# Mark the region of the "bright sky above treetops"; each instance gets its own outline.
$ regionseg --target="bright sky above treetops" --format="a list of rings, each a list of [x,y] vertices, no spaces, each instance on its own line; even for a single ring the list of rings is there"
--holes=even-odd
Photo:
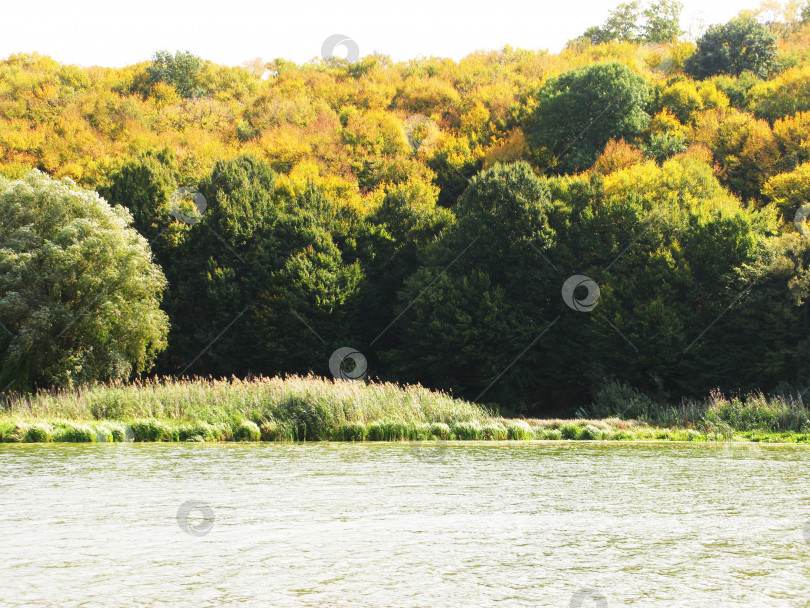
[[[34,0],[3,5],[4,34],[0,38],[0,58],[16,52],[40,52],[64,63],[118,67],[150,59],[156,49],[190,51],[219,64],[236,65],[260,56],[266,60],[281,57],[301,63],[320,56],[322,43],[331,34],[343,34],[357,42],[361,57],[378,51],[398,61],[426,55],[459,59],[475,50],[495,50],[507,45],[520,48],[559,51],[566,41],[581,34],[588,26],[601,24],[620,0],[292,0],[283,2],[266,0]],[[707,25],[726,21],[742,10],[758,8],[759,0],[748,2],[737,0],[684,0],[682,27],[696,35]]]

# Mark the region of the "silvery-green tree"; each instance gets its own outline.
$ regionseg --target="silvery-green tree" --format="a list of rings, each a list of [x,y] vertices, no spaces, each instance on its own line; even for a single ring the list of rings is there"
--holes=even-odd
[[[92,381],[126,378],[150,368],[157,353],[165,347],[168,329],[167,316],[158,308],[166,282],[161,270],[153,261],[149,244],[132,226],[132,216],[121,206],[112,207],[95,192],[80,188],[69,179],[56,180],[34,170],[17,182],[0,178],[0,350],[0,392],[45,387],[69,387]]]

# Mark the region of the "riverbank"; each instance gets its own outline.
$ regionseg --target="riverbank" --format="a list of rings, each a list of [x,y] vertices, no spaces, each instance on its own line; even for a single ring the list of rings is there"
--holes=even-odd
[[[593,419],[506,419],[482,406],[417,386],[404,386],[388,383],[335,382],[324,378],[295,376],[286,378],[260,378],[248,380],[158,380],[142,383],[87,386],[74,391],[39,391],[36,395],[12,397],[0,417],[0,443],[32,442],[321,441],[572,440],[631,441],[736,441],[786,443],[810,443],[810,428],[804,408],[763,400],[746,403],[717,398],[703,409],[692,406],[688,416],[662,418],[658,420]],[[791,424],[783,424],[789,411]]]

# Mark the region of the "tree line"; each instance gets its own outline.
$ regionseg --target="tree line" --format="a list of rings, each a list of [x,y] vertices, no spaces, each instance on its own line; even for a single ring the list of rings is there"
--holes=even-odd
[[[786,33],[747,14],[708,31],[694,46],[671,37],[651,59],[640,60],[638,39],[576,40],[559,56],[510,49],[457,62],[430,59],[394,65],[379,57],[296,66],[279,61],[261,65],[268,74],[211,65],[187,53],[158,53],[148,65],[121,70],[74,70],[35,56],[12,56],[0,69],[4,182],[0,186],[0,390],[25,390],[151,373],[218,376],[314,372],[330,376],[330,356],[343,346],[362,354],[369,376],[451,390],[456,395],[544,414],[571,412],[609,382],[621,382],[664,401],[703,395],[717,387],[730,391],[803,386],[807,376],[808,242],[800,220],[808,200],[810,105],[805,25]],[[20,150],[35,133],[65,134],[63,139]],[[45,95],[19,104],[25,85]],[[100,145],[100,153],[83,156],[83,145]]]

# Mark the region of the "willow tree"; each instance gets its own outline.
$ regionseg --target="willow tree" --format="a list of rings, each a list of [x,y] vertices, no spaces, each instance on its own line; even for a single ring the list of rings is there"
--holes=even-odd
[[[149,369],[157,353],[164,348],[169,324],[159,305],[166,283],[160,268],[153,261],[147,241],[133,228],[131,215],[121,206],[112,207],[95,192],[83,189],[68,179],[54,180],[35,170],[16,182],[0,179],[0,373],[0,390],[29,390],[36,387],[66,387],[97,380],[121,379]]]

